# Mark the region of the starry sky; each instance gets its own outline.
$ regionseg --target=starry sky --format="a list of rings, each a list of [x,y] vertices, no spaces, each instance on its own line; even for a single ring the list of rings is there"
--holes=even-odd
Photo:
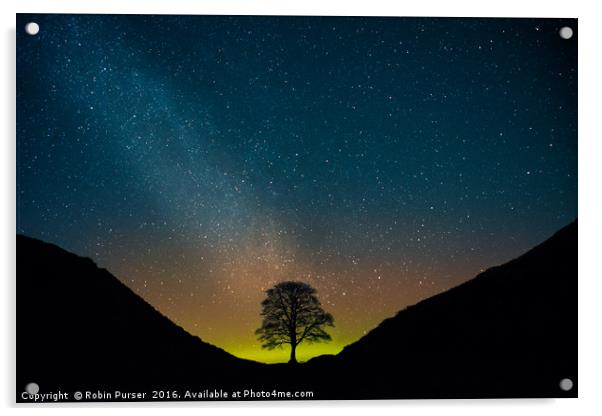
[[[576,19],[486,19],[174,16],[17,15],[17,232],[51,242],[96,261],[185,330],[238,356],[266,362],[288,361],[288,350],[264,351],[255,337],[263,291],[281,280],[302,280],[314,285],[325,309],[336,317],[332,343],[298,347],[298,359],[339,351],[400,309],[465,281],[488,267],[513,259],[577,217],[577,34]],[[558,29],[568,24],[576,34],[570,41],[558,37]],[[40,24],[40,32],[32,37],[22,29],[29,20]]]

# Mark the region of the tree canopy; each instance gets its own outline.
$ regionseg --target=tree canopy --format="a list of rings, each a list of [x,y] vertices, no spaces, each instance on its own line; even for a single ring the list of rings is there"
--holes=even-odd
[[[334,327],[334,319],[332,315],[323,310],[316,295],[317,291],[311,286],[303,282],[287,281],[279,283],[266,291],[267,297],[261,302],[262,310],[261,315],[263,319],[261,327],[255,331],[259,340],[262,344],[262,348],[273,349],[287,344],[291,345],[290,363],[296,363],[296,348],[303,340],[309,343],[318,342],[327,342],[333,338],[322,327],[329,326]]]

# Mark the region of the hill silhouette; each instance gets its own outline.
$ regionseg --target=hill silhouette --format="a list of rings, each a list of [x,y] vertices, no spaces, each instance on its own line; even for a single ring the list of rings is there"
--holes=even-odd
[[[491,268],[463,284],[411,306],[384,321],[360,340],[346,347],[337,356],[315,361],[325,374],[337,373],[337,380],[354,380],[350,384],[355,385],[354,374],[370,380],[358,393],[366,397],[456,398],[501,397],[577,397],[577,221],[560,230],[548,240],[518,258],[500,266]],[[570,378],[576,386],[566,393],[558,387],[562,378]]]
[[[107,271],[96,266],[92,260],[72,254],[54,245],[20,235],[17,238],[17,359],[18,388],[32,381],[44,387],[51,386],[77,390],[113,388],[170,387],[193,380],[197,383],[210,382],[219,384],[221,378],[240,370],[253,369],[262,364],[239,359],[226,352],[191,335],[164,316]]]
[[[316,399],[541,397],[577,397],[577,226],[576,222],[564,228],[548,240],[515,260],[482,273],[472,280],[401,311],[335,356],[321,356],[293,368],[285,364],[267,365],[239,359],[189,334],[157,311],[108,272],[99,268],[90,260],[67,252],[56,246],[23,236],[17,236],[17,401],[22,387],[34,380],[44,391],[114,389],[138,391],[157,389],[197,389],[312,390]],[[559,389],[559,381],[570,377],[576,385],[569,393]]]

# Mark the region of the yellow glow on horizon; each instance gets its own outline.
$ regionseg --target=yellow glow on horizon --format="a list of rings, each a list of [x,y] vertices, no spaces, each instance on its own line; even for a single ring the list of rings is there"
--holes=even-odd
[[[290,348],[288,345],[281,348],[277,348],[273,350],[262,349],[259,345],[257,347],[243,348],[239,349],[225,350],[239,358],[265,363],[285,363],[289,361],[290,355]],[[334,355],[340,352],[344,346],[336,344],[328,343],[302,344],[297,347],[296,354],[298,362],[305,362],[312,358],[322,355],[330,354]]]

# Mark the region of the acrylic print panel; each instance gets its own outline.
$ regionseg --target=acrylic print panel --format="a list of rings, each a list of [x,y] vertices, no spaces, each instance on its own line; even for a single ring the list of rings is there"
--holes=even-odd
[[[577,20],[537,19],[79,15],[17,15],[17,401],[262,400],[544,397],[577,397]]]

